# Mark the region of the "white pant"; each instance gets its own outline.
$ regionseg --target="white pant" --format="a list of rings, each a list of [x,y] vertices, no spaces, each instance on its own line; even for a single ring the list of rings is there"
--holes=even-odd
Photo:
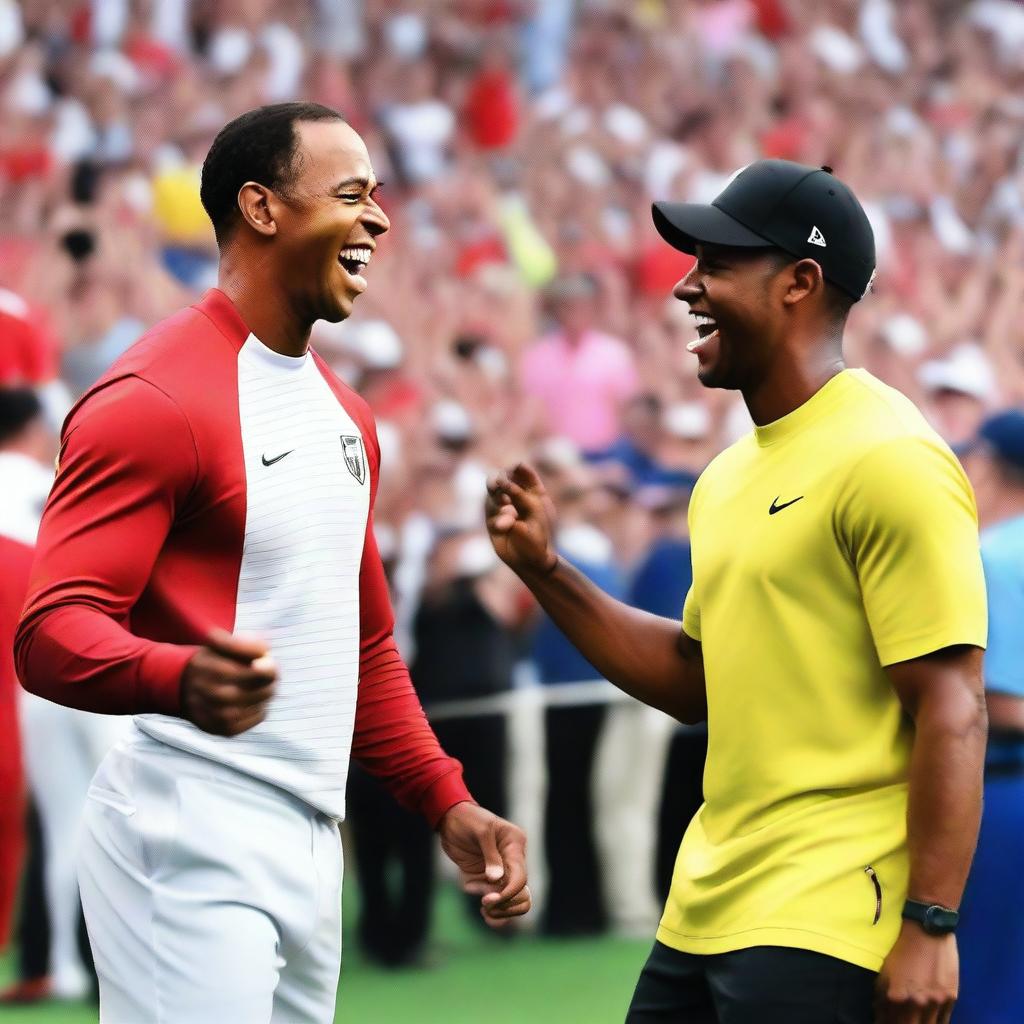
[[[100,1019],[105,1024],[326,1024],[333,1021],[341,952],[340,896],[342,872],[341,846],[337,823],[281,790],[134,732],[106,757],[90,787],[81,836],[80,882],[85,914],[100,983]]]
[[[675,723],[664,714],[636,701],[610,704],[596,750],[592,790],[595,810],[595,838],[601,865],[605,904],[613,927],[622,935],[647,936],[655,929],[661,913],[661,905],[654,887],[658,813],[668,747]]]
[[[79,890],[76,873],[78,824],[85,805],[89,782],[106,753],[126,732],[130,721],[122,717],[92,714],[62,706],[23,691],[20,707],[24,762],[28,783],[39,814],[44,848],[45,886],[50,928],[49,971],[55,991],[62,996],[82,996],[89,988],[89,978],[78,951]]]

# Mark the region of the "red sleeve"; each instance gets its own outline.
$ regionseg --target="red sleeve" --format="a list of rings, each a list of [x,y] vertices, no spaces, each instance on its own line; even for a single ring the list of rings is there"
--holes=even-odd
[[[88,396],[70,415],[63,434],[58,474],[42,518],[27,602],[16,636],[15,653],[19,678],[26,689],[62,705],[111,714],[178,713],[180,677],[196,647],[154,642],[135,636],[128,629],[130,611],[144,589],[176,514],[197,478],[198,460],[188,421],[175,402],[151,384],[136,377],[124,377]]]
[[[361,634],[360,676],[353,741],[352,756],[369,772],[379,777],[402,805],[422,813],[434,828],[452,805],[473,799],[463,781],[461,764],[444,753],[423,711],[407,670],[393,639],[394,618],[384,571],[372,531],[372,498],[360,574],[360,600]],[[371,471],[375,491],[376,478],[375,465]],[[364,423],[364,436],[372,438]],[[367,453],[379,460],[378,452]]]

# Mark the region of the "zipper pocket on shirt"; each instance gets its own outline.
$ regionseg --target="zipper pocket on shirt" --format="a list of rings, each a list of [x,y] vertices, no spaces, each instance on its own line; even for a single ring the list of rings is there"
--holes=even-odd
[[[869,865],[864,868],[864,872],[870,879],[874,888],[875,894],[875,910],[872,925],[877,924],[880,918],[882,909],[882,890],[880,881],[873,867]]]

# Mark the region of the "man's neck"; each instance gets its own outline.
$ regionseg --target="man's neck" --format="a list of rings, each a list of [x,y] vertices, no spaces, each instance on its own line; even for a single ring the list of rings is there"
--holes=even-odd
[[[266,275],[261,275],[258,279],[245,268],[241,260],[222,257],[217,286],[226,294],[253,335],[269,348],[283,355],[301,357],[307,353],[312,324],[304,322],[287,302],[285,295],[276,288]]]
[[[841,349],[829,344],[806,350],[783,350],[763,379],[753,388],[743,390],[743,397],[753,422],[759,426],[774,422],[798,408],[812,397],[830,380],[846,368]]]

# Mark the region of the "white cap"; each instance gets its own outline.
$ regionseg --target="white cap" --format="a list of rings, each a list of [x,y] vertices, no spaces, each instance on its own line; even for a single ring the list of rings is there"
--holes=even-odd
[[[403,60],[413,60],[423,55],[429,42],[429,33],[427,23],[422,14],[414,12],[407,12],[392,15],[384,24],[384,37],[391,54]]]
[[[609,186],[612,180],[612,174],[607,164],[598,152],[590,146],[578,144],[572,147],[568,152],[565,159],[567,169],[576,180],[589,187],[598,188]]]
[[[537,445],[536,452],[536,459],[558,469],[567,469],[576,467],[583,464],[578,446],[570,438],[562,436],[555,436],[546,439]]]
[[[899,313],[886,319],[880,329],[881,335],[891,349],[901,356],[913,357],[921,355],[928,346],[928,334],[919,320],[907,313]]]
[[[862,65],[864,58],[863,51],[856,41],[843,31],[833,26],[823,25],[813,31],[808,40],[811,52],[816,56],[832,71],[846,75],[856,72]]]
[[[923,386],[933,391],[946,390],[963,394],[984,402],[991,400],[996,394],[996,379],[988,358],[980,347],[973,343],[963,343],[955,348],[946,358],[926,362],[919,368],[919,379]]]
[[[121,92],[132,93],[138,88],[140,81],[138,70],[129,58],[119,51],[109,49],[95,53],[89,61],[89,70],[94,76],[109,79]]]
[[[708,436],[711,428],[711,419],[707,407],[699,402],[678,402],[668,407],[663,414],[663,428],[673,437],[689,440],[699,440]]]
[[[218,30],[211,40],[208,51],[208,58],[214,70],[221,75],[232,75],[241,70],[249,60],[253,47],[251,36],[244,28],[229,26]]]
[[[649,128],[646,119],[635,109],[623,103],[616,103],[606,109],[603,119],[604,127],[620,141],[629,145],[638,145],[645,141],[649,133]]]
[[[470,440],[474,433],[474,427],[472,419],[465,407],[456,401],[449,399],[442,399],[433,406],[430,417],[432,427],[436,435],[441,439],[452,442],[462,442]]]
[[[366,367],[370,369],[391,369],[400,365],[404,356],[404,347],[401,339],[393,327],[386,321],[377,319],[353,323],[347,332],[352,351],[360,357]]]
[[[387,524],[374,521],[373,528],[374,536],[381,559],[386,561],[398,552],[398,537],[394,528]]]
[[[24,27],[19,7],[13,0],[0,0],[0,58],[6,58],[16,50],[22,43],[25,37]]]
[[[497,566],[499,560],[488,537],[480,534],[475,534],[462,541],[459,547],[456,559],[456,574],[460,577],[474,577],[482,575]]]

